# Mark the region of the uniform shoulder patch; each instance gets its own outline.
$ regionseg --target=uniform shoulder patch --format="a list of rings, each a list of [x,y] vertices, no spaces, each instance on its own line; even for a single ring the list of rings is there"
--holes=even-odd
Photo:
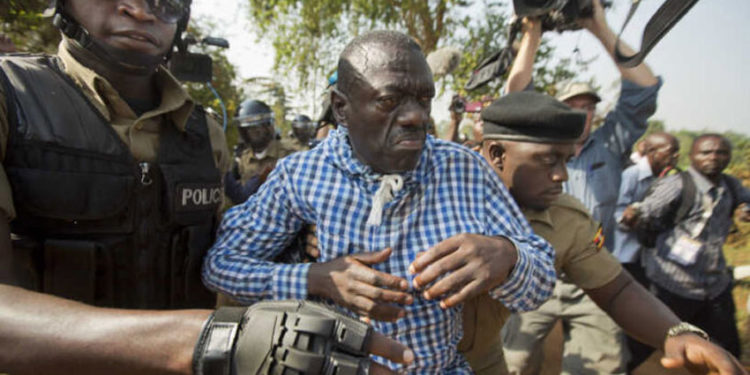
[[[562,193],[557,200],[552,203],[552,206],[556,206],[568,209],[577,212],[586,217],[589,218],[591,217],[588,209],[576,198],[566,193]]]

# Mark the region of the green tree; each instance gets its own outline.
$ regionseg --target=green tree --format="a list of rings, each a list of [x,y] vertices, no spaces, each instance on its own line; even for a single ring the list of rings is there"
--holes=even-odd
[[[5,1],[0,1],[0,33],[7,35],[14,43],[19,51],[55,53],[60,40],[60,33],[51,23],[51,19],[43,16],[43,13],[49,4],[48,0],[7,0]]]
[[[351,1],[333,0],[249,0],[251,21],[258,26],[260,35],[270,39],[275,50],[275,68],[297,78],[297,88],[303,90],[321,82],[334,71],[338,54],[350,38],[370,29],[383,28],[400,30],[409,34],[419,43],[426,55],[442,46],[460,46],[464,56],[457,70],[441,83],[441,88],[463,93],[462,88],[472,70],[485,57],[505,46],[508,22],[506,14],[508,9],[497,0],[438,0],[434,1],[414,0],[355,0]],[[541,88],[549,91],[555,83],[573,76],[570,59],[553,64],[551,60],[552,49],[546,42],[540,50],[536,81]],[[471,93],[471,97],[479,97],[487,93],[496,95],[500,81]]]

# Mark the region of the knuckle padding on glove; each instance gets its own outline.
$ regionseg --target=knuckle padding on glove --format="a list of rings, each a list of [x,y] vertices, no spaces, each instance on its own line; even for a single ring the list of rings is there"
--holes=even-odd
[[[367,374],[369,367],[369,355],[365,349],[371,333],[371,327],[364,323],[314,303],[305,301],[274,301],[255,304],[247,310],[235,352],[234,365],[236,374],[311,374],[362,375]]]

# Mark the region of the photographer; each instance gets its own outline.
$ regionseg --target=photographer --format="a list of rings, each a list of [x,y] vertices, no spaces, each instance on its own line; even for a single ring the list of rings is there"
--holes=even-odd
[[[601,99],[589,84],[576,82],[569,84],[558,92],[557,99],[576,109],[583,110],[587,113],[585,128],[576,145],[576,154],[567,164],[569,179],[563,186],[564,190],[584,203],[596,221],[601,222],[606,248],[612,248],[615,208],[622,170],[635,142],[647,130],[647,119],[655,112],[657,95],[661,82],[644,63],[631,68],[618,67],[622,78],[621,93],[615,108],[607,114],[602,126],[595,131],[591,131],[596,105]],[[543,338],[558,319],[564,319],[567,338],[563,372],[582,373],[584,368],[606,373],[625,373],[623,353],[624,349],[618,327],[580,289],[563,281],[558,281],[553,299],[536,311],[514,316],[506,327],[504,345],[510,370],[520,372],[536,360],[527,354],[538,352]],[[511,92],[531,89],[534,58],[540,45],[542,30],[541,20],[524,19],[521,45],[509,75],[506,91]],[[593,0],[593,16],[577,20],[578,24],[594,35],[612,58],[617,37],[607,24],[602,6],[598,0]],[[634,52],[621,41],[620,48],[628,56]],[[576,314],[568,316],[564,312],[574,310]],[[525,340],[517,340],[524,337],[530,338]]]
[[[459,125],[464,117],[465,109],[465,99],[458,95],[454,95],[449,106],[450,118],[449,126],[441,138],[442,139],[457,143],[461,142],[459,135]]]

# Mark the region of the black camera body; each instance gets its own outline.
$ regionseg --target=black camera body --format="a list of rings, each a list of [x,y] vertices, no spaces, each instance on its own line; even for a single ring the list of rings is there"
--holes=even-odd
[[[540,17],[542,21],[542,30],[547,31],[553,30],[558,32],[581,29],[576,21],[577,19],[591,17],[593,14],[593,4],[592,0],[514,0],[514,9],[516,14],[519,18],[528,17]],[[603,1],[601,6],[609,7],[611,3]]]
[[[462,114],[465,112],[465,108],[466,106],[464,98],[460,96],[454,96],[449,107],[450,111],[458,114]]]

